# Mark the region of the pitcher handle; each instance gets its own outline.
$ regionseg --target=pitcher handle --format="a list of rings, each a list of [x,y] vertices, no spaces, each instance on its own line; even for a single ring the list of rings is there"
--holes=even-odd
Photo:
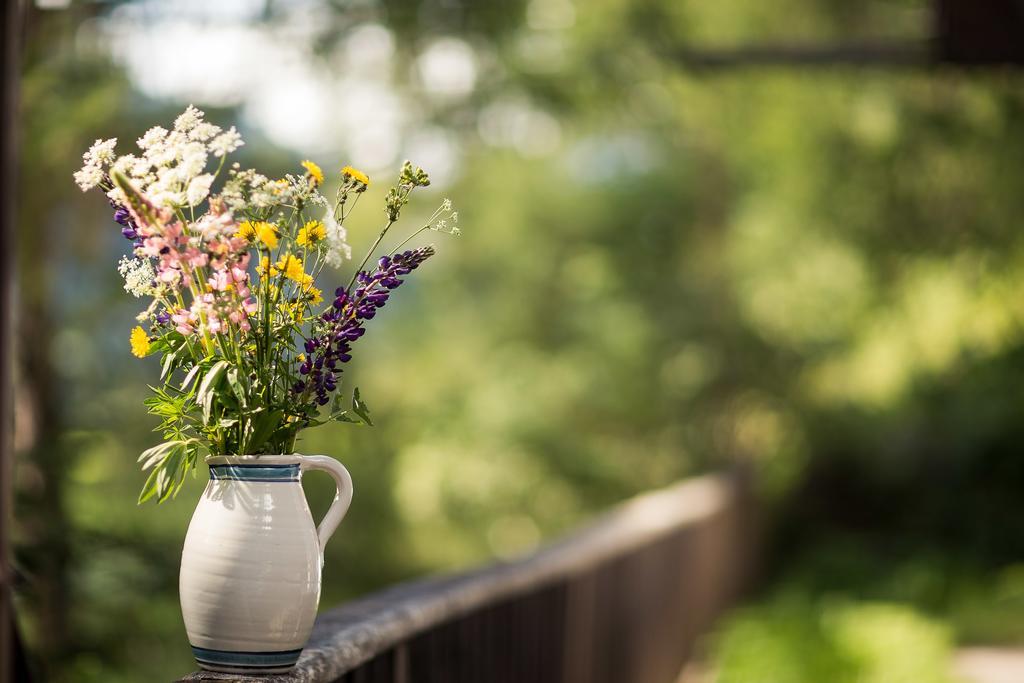
[[[353,495],[353,485],[351,477],[346,468],[333,458],[320,455],[302,456],[301,465],[301,471],[314,470],[322,470],[330,474],[336,483],[337,491],[333,502],[317,528],[322,564],[324,547],[346,514],[351,503]]]

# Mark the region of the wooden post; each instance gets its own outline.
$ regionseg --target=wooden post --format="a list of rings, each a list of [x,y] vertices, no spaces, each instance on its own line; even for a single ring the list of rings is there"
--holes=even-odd
[[[13,271],[16,165],[16,132],[21,34],[23,11],[22,0],[7,0],[3,7],[3,37],[0,61],[2,72],[2,108],[0,122],[0,683],[12,683],[15,677],[14,670],[15,662],[13,594],[11,560],[12,470],[12,451],[13,429],[12,390],[13,380],[11,364],[12,346]]]

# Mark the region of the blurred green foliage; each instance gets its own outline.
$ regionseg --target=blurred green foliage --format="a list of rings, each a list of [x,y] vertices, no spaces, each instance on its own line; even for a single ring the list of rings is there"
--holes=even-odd
[[[741,612],[729,622],[717,645],[715,680],[719,683],[814,683],[825,680],[835,683],[950,683],[954,680],[947,669],[951,640],[949,633],[942,626],[904,606],[882,603],[851,603],[827,599],[812,601],[803,596],[784,596],[769,604]]]
[[[465,231],[413,278],[360,342],[347,380],[363,389],[378,428],[325,427],[308,433],[298,450],[338,456],[352,472],[357,491],[352,510],[328,549],[323,606],[424,571],[443,570],[527,550],[628,495],[740,459],[757,463],[773,535],[764,577],[788,586],[727,624],[716,651],[724,681],[746,681],[771,667],[780,681],[941,680],[951,642],[1024,643],[1024,625],[1012,614],[1021,601],[1024,367],[1024,252],[1019,219],[1024,213],[1024,88],[1013,72],[746,69],[695,73],[671,57],[673,46],[879,35],[919,39],[926,28],[925,3],[788,0],[783,4],[676,2],[672,0],[439,4],[392,0],[352,7],[330,4],[313,43],[325,65],[361,22],[380,22],[398,35],[395,77],[415,126],[442,126],[459,141],[459,171],[448,189]],[[153,442],[141,402],[156,365],[128,357],[127,336],[135,311],[113,267],[125,247],[101,199],[81,196],[70,180],[81,150],[100,135],[132,140],[183,104],[143,98],[94,33],[111,6],[73,5],[70,10],[33,14],[23,88],[20,266],[24,355],[19,389],[18,530],[22,627],[41,668],[52,680],[156,680],[192,669],[177,604],[176,580],[181,540],[203,481],[192,481],[173,504],[136,507],[138,453]],[[480,78],[464,100],[434,102],[404,76],[420,45],[438,35],[461,38],[477,52]],[[243,163],[281,174],[305,154],[280,149],[243,123]],[[347,226],[357,254],[373,239],[378,217],[371,209]],[[306,484],[316,517],[326,509],[332,484],[311,476]],[[204,107],[219,124],[237,123],[238,110]],[[278,20],[288,4],[268,3],[267,19]],[[417,200],[425,212],[440,194]],[[328,169],[347,161],[316,158]]]

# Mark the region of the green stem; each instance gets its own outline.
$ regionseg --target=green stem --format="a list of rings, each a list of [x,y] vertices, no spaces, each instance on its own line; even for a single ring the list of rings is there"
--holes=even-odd
[[[418,230],[414,232],[410,235],[387,254],[390,256],[394,254],[402,247],[417,236],[423,232],[429,230],[431,226],[429,224],[422,227]]]
[[[353,285],[359,274],[365,266],[391,227],[396,222],[393,220],[389,220],[380,233],[372,245],[360,264],[355,270],[350,281],[345,290],[350,293]]]

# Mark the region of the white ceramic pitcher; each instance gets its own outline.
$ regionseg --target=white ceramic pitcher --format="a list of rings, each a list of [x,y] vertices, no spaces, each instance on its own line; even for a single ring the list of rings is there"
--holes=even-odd
[[[205,669],[234,673],[280,673],[292,669],[309,637],[315,619],[320,593],[324,546],[348,510],[353,494],[352,478],[342,465],[329,456],[267,455],[261,456],[219,456],[208,458],[210,480],[192,518],[184,543],[179,585],[181,606],[187,633],[198,664]],[[303,472],[316,468],[328,472],[336,481],[337,495],[319,527],[315,527],[300,481]]]

